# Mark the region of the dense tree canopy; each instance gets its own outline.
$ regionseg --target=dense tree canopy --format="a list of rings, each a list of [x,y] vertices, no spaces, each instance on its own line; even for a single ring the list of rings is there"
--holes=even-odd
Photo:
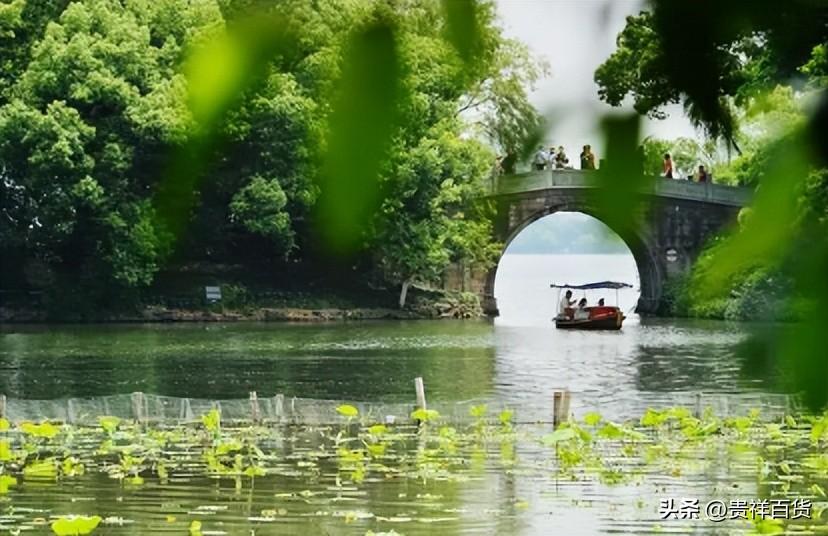
[[[691,119],[715,137],[721,136],[733,143],[736,130],[732,108],[780,83],[803,85],[807,75],[812,79],[825,68],[825,44],[828,40],[828,12],[823,3],[800,0],[779,3],[771,0],[718,2],[707,0],[699,2],[674,2],[655,0],[649,10],[628,18],[626,26],[617,38],[618,49],[595,72],[601,98],[615,107],[631,96],[636,112],[662,118],[665,104],[682,103]]]
[[[521,141],[515,132],[529,133],[538,125],[538,116],[526,99],[526,87],[542,73],[520,45],[503,37],[494,22],[494,7],[486,2],[474,6],[474,40],[453,39],[445,2],[418,0],[399,6],[378,2],[327,0],[313,3],[285,0],[276,5],[238,0],[78,0],[70,3],[14,0],[0,2],[0,246],[5,284],[35,284],[34,271],[71,284],[86,282],[109,291],[148,286],[176,248],[176,259],[214,260],[268,258],[276,262],[318,254],[314,208],[325,194],[320,157],[329,143],[328,116],[335,106],[351,35],[381,20],[393,30],[399,65],[398,127],[390,132],[390,150],[381,161],[381,199],[368,227],[361,231],[359,257],[388,283],[435,279],[450,260],[489,264],[494,254],[484,207],[474,201],[491,172],[494,147],[516,152]],[[192,53],[216,39],[262,5],[292,31],[289,44],[267,59],[261,80],[244,88],[210,128],[213,142],[200,157],[207,163],[182,235],[171,241],[166,227],[159,224],[155,198],[176,159],[200,136],[199,110],[192,106],[204,86],[187,72]]]

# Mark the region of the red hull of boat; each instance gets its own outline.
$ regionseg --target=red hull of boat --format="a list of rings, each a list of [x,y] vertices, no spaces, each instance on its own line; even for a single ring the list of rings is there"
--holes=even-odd
[[[599,330],[620,330],[625,316],[619,311],[615,311],[606,313],[592,316],[586,319],[555,318],[555,322],[556,328],[562,329]]]

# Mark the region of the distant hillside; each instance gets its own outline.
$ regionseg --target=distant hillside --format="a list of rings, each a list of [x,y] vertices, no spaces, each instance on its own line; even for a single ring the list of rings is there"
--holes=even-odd
[[[509,245],[506,253],[515,254],[618,254],[629,253],[629,250],[619,236],[599,220],[585,214],[565,212],[551,215],[536,221],[521,232]]]

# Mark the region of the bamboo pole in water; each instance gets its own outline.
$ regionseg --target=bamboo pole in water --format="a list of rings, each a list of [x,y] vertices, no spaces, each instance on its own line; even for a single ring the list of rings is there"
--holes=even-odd
[[[145,422],[144,407],[144,394],[141,392],[134,392],[131,394],[132,410],[134,419],[137,423],[142,424]]]
[[[67,423],[72,424],[76,423],[75,422],[75,414],[72,399],[70,398],[68,399],[67,400]]]
[[[274,396],[274,415],[277,421],[281,423],[283,419],[284,405],[284,394],[279,393]]]
[[[425,393],[424,384],[422,377],[418,377],[414,379],[416,395],[418,409],[427,410],[427,406]]]
[[[260,420],[260,410],[256,391],[251,391],[249,394],[250,405],[251,409],[251,416],[253,423],[258,423]]]
[[[558,391],[553,391],[553,426],[556,427],[560,424],[561,420],[560,417],[561,413],[562,399],[562,392]]]
[[[6,412],[6,395],[2,394],[0,394],[0,418],[5,418]]]
[[[571,394],[569,390],[564,390],[562,391],[557,391],[553,392],[553,426],[557,427],[560,424],[569,420],[570,414],[570,408]]]

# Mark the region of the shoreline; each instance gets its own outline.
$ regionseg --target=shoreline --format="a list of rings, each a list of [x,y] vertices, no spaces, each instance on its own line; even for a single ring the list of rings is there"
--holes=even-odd
[[[312,323],[390,320],[437,320],[469,318],[487,318],[486,314],[458,314],[452,310],[434,306],[429,308],[407,309],[400,309],[377,307],[331,308],[263,307],[250,310],[224,310],[220,311],[156,307],[149,307],[140,312],[130,313],[113,313],[91,318],[49,318],[44,311],[0,309],[0,325],[38,324],[42,325],[72,323],[93,324],[121,323],[128,324],[199,323],[239,322]]]

